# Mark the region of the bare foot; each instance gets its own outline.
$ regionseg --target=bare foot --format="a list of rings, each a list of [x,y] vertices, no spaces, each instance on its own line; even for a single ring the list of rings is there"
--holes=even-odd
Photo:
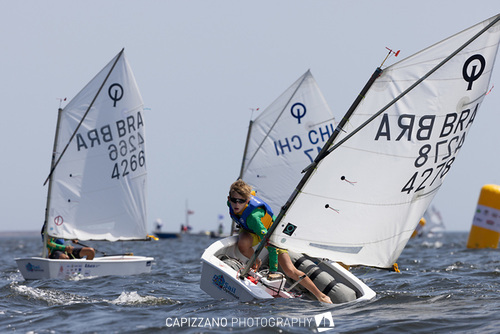
[[[260,267],[262,263],[262,261],[258,258],[257,258],[253,266],[252,265],[252,269],[255,271],[259,271],[258,270]]]
[[[332,304],[332,302],[329,296],[323,294],[323,296],[318,297],[318,299],[320,302]]]

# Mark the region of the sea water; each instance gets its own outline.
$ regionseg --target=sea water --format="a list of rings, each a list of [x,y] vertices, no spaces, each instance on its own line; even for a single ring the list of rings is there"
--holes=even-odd
[[[0,282],[0,333],[151,333],[155,332],[192,333],[319,333],[500,333],[500,249],[471,250],[466,248],[468,232],[447,232],[439,235],[411,239],[398,261],[400,273],[370,268],[356,268],[351,271],[378,294],[372,301],[345,305],[327,305],[315,301],[278,299],[245,303],[215,300],[200,290],[201,265],[200,260],[201,254],[215,239],[199,235],[184,235],[179,239],[166,239],[157,241],[119,243],[87,242],[106,254],[132,252],[136,255],[154,256],[155,260],[151,274],[124,277],[116,276],[81,279],[24,281],[13,258],[36,255],[41,252],[40,236],[12,237],[0,237],[0,265],[2,278]]]

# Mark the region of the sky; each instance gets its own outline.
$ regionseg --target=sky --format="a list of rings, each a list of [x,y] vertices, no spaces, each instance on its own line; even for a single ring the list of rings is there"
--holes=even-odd
[[[18,231],[39,230],[43,222],[47,191],[43,184],[48,175],[58,107],[62,98],[73,98],[123,47],[144,100],[148,175],[148,222],[152,231],[154,219],[162,219],[165,231],[177,231],[186,218],[186,206],[195,213],[188,217],[194,231],[216,230],[218,215],[223,214],[227,232],[230,225],[226,202],[229,186],[238,177],[249,120],[255,108],[264,109],[306,71],[310,69],[336,118],[340,120],[375,68],[381,64],[387,53],[386,47],[399,51],[402,59],[500,12],[499,0],[478,1],[450,0],[408,2],[404,1],[258,0],[248,2],[229,0],[144,0],[70,1],[0,0],[0,93],[2,106],[0,140],[1,155],[0,231]],[[498,60],[490,83],[497,86],[486,98],[458,157],[432,204],[439,210],[448,230],[469,231],[480,191],[484,184],[500,184],[500,64]],[[386,66],[399,59],[391,58]]]

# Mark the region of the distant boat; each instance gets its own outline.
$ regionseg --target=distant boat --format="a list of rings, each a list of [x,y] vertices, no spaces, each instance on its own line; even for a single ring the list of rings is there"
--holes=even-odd
[[[229,235],[228,233],[224,233],[224,226],[223,222],[224,216],[220,214],[219,213],[217,222],[218,227],[216,231],[213,230],[209,232],[210,237],[213,238],[218,239],[226,237],[230,236]]]
[[[46,241],[49,237],[67,239],[116,241],[121,240],[147,240],[146,221],[146,185],[147,179],[143,103],[134,76],[122,49],[68,104],[64,109],[59,109],[50,174],[48,178],[48,191],[45,220],[43,257],[16,258],[19,270],[25,279],[66,278],[77,276],[87,277],[111,275],[131,275],[150,272],[154,257],[120,255],[97,257],[92,260],[80,259],[65,260],[61,259],[48,259]]]
[[[412,235],[411,238],[426,236],[434,236],[439,234],[445,231],[445,227],[444,222],[439,211],[432,204],[425,212],[423,217],[420,221]]]
[[[355,292],[355,301],[370,299],[376,296],[374,292],[337,263],[385,268],[392,268],[454,163],[483,100],[487,93],[500,39],[499,14],[398,62],[384,69],[378,67],[311,165],[304,169],[304,174],[279,213],[275,221],[249,261],[236,250],[236,236],[218,241],[208,248],[202,256],[202,269],[201,288],[214,298],[244,301],[281,297],[294,298],[293,282],[281,280],[271,283],[265,274],[250,269],[258,256],[265,265],[267,258],[264,247],[267,243],[300,253],[334,278],[331,285],[342,283]]]
[[[178,238],[180,237],[180,233],[168,232],[154,232],[155,236],[161,239],[171,239]]]
[[[192,227],[189,223],[189,216],[195,213],[194,211],[189,209],[188,202],[186,199],[185,218],[185,223],[181,224],[179,232],[162,232],[161,229],[163,225],[160,218],[155,221],[155,230],[153,233],[155,236],[161,239],[168,239],[179,238],[183,235],[187,234],[191,234]]]
[[[189,222],[189,216],[195,213],[193,210],[189,209],[188,201],[186,199],[185,206],[185,223],[181,224],[180,230],[182,234],[190,234],[192,230],[192,227]]]
[[[182,235],[180,233],[170,232],[161,232],[163,224],[161,220],[162,219],[157,218],[155,222],[155,230],[153,233],[157,238],[162,239],[173,239],[178,238]]]
[[[435,206],[431,205],[424,214],[424,218],[426,219],[426,223],[423,229],[424,234],[429,236],[438,234],[443,233],[446,229],[446,225],[445,227],[444,221],[439,210]]]

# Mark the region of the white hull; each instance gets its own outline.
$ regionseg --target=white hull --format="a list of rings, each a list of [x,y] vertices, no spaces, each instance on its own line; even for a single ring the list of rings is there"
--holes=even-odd
[[[205,250],[202,256],[202,272],[200,288],[215,299],[236,300],[243,302],[259,299],[271,299],[277,296],[277,292],[264,285],[272,286],[276,289],[285,286],[286,279],[269,282],[264,275],[250,271],[254,282],[248,278],[240,279],[238,271],[231,264],[232,259],[238,259],[244,263],[246,260],[237,249],[236,244],[237,240],[237,236],[231,236],[215,242]],[[342,283],[351,289],[355,291],[356,295],[354,302],[364,300],[369,300],[375,297],[375,292],[367,286],[360,280],[338,264],[332,261],[322,262],[320,267],[334,278],[338,282]],[[288,298],[295,298],[297,293],[304,292],[294,289],[289,293],[280,289],[279,292],[279,297]],[[264,265],[267,257],[267,252],[263,250],[260,257]],[[292,282],[288,281],[287,286]],[[315,298],[310,295],[309,298]]]
[[[38,257],[22,258],[15,259],[21,273],[26,280],[45,279],[66,279],[76,277],[93,277],[113,275],[127,276],[132,275],[151,272],[152,263],[154,258],[150,257],[136,256],[110,256],[106,257],[97,257],[92,260],[80,259],[67,260],[63,259],[50,259]]]

